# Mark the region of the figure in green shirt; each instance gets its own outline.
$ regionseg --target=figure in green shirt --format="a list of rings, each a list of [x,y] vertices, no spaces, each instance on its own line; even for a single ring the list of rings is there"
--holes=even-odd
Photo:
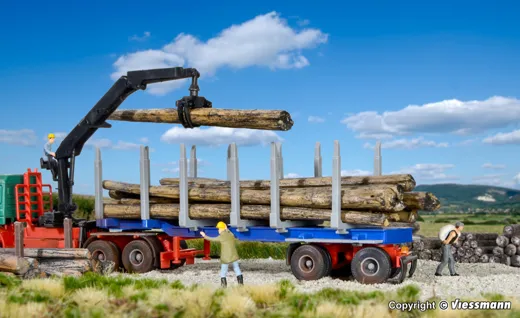
[[[233,264],[233,270],[237,276],[237,280],[240,285],[243,285],[243,276],[240,269],[239,264],[239,257],[237,252],[235,243],[236,239],[232,232],[229,230],[224,222],[219,222],[216,227],[217,227],[220,236],[214,237],[208,237],[205,233],[201,231],[200,233],[203,238],[210,241],[220,242],[221,246],[221,253],[220,257],[221,267],[221,283],[222,287],[227,287],[227,282],[226,277],[228,270],[229,264]]]

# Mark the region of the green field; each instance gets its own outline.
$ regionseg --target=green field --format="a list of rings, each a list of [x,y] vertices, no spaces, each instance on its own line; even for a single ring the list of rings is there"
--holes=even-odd
[[[387,309],[390,301],[405,302],[415,302],[419,299],[420,289],[413,285],[404,286],[395,292],[359,292],[335,289],[331,288],[312,293],[301,293],[287,280],[272,285],[231,287],[224,290],[201,286],[184,287],[180,281],[170,282],[163,280],[142,279],[119,276],[105,277],[90,272],[79,278],[69,277],[48,279],[20,280],[0,273],[0,317],[155,317],[334,317],[443,317],[447,316],[456,317],[518,317],[520,313],[520,305],[512,298],[512,309],[504,310],[474,310],[442,311],[434,309],[423,312],[416,310],[401,312]],[[481,300],[509,300],[500,295],[482,295]],[[429,301],[439,301],[435,297]]]
[[[447,224],[453,224],[457,221],[461,221],[465,224],[463,232],[494,233],[502,234],[504,226],[509,224],[520,223],[520,216],[512,217],[506,214],[434,214],[430,215],[421,215],[421,217],[424,221],[419,222],[421,227],[418,234],[428,237],[436,237],[440,228]]]

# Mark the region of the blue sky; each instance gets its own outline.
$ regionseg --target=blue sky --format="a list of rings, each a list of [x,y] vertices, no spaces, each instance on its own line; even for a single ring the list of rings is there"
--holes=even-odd
[[[283,141],[284,173],[290,176],[312,176],[314,143],[322,142],[323,174],[330,175],[334,139],[341,142],[342,167],[346,175],[373,174],[373,146],[378,139],[383,143],[383,173],[411,173],[419,184],[450,182],[490,184],[517,188],[519,183],[520,116],[520,22],[515,15],[520,6],[513,2],[488,3],[439,1],[427,5],[416,1],[347,3],[323,1],[264,1],[260,4],[245,4],[237,1],[208,2],[194,6],[186,2],[91,1],[87,4],[57,1],[29,5],[4,3],[0,15],[1,38],[0,63],[0,103],[2,111],[0,126],[0,174],[21,174],[28,168],[38,168],[46,133],[52,132],[63,135],[71,131],[111,86],[116,78],[128,70],[174,66],[195,67],[201,71],[200,94],[212,101],[215,108],[258,109],[282,109],[290,112],[296,124],[287,132],[246,131],[203,127],[193,131],[166,124],[112,122],[112,129],[98,130],[77,161],[75,193],[92,193],[94,176],[94,145],[101,146],[105,179],[139,183],[139,144],[151,146],[151,182],[157,185],[160,178],[177,175],[180,142],[198,145],[199,177],[225,178],[226,144],[235,141],[239,143],[240,179],[269,179],[269,141]],[[175,101],[188,93],[186,81],[152,85],[131,95],[118,109],[175,108]],[[50,172],[44,171],[44,178],[50,183]]]

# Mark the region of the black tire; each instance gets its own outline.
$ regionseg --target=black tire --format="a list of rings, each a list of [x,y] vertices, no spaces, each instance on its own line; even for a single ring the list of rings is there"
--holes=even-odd
[[[188,245],[186,241],[185,240],[181,240],[180,243],[180,248],[183,249],[188,249]]]
[[[291,269],[294,276],[299,280],[317,280],[323,277],[328,269],[326,265],[328,261],[326,256],[323,252],[321,248],[314,245],[302,245],[296,249],[291,257]]]
[[[384,250],[374,247],[366,247],[356,253],[351,263],[351,269],[353,277],[359,282],[363,284],[377,284],[386,282],[390,276],[392,268],[390,257]]]
[[[110,261],[114,262],[114,269],[117,270],[121,267],[121,254],[119,249],[115,243],[109,241],[99,240],[94,240],[89,243],[86,247],[89,251],[93,260]]]
[[[127,244],[123,250],[122,255],[122,262],[125,269],[130,273],[145,273],[150,271],[154,269],[154,255],[152,247],[144,240],[134,240]]]
[[[324,277],[328,276],[331,274],[332,270],[332,259],[330,254],[326,248],[320,245],[314,245],[320,248],[320,249],[323,254],[323,256],[325,260],[325,264],[326,268],[325,270]]]

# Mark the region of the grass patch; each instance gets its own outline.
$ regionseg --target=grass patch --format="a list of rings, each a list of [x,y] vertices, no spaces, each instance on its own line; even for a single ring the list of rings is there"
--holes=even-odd
[[[286,252],[288,245],[287,243],[273,243],[251,242],[237,242],[237,251],[240,258],[245,259],[265,259],[270,257],[274,259],[281,260],[285,260]],[[202,239],[197,239],[193,240],[186,240],[189,248],[203,249],[203,244],[204,244]],[[220,255],[220,244],[211,242],[211,256],[215,258]]]
[[[415,285],[407,285],[394,292],[384,292],[380,291],[366,292],[344,290],[329,288],[312,293],[301,293],[287,280],[264,286],[236,286],[224,290],[202,286],[185,287],[179,282],[169,283],[164,280],[143,279],[115,276],[105,277],[94,274],[88,274],[81,278],[39,279],[21,282],[16,278],[9,278],[9,286],[0,290],[0,317],[129,317],[305,317],[423,317],[444,317],[446,312],[440,311],[421,312],[417,311],[402,313],[388,309],[388,302],[392,300],[402,302],[416,302],[421,290]],[[482,295],[482,300],[509,300],[506,296],[495,294]],[[496,314],[488,311],[471,311],[472,317],[490,317]],[[512,317],[520,316],[520,306],[514,301],[514,308],[506,314]]]

